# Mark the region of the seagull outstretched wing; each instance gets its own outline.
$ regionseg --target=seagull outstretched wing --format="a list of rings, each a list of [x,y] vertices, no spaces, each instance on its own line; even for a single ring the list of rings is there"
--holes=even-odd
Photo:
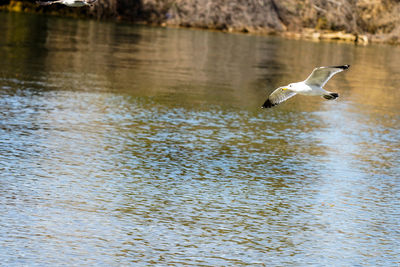
[[[280,87],[278,88],[272,92],[268,98],[262,106],[262,108],[270,108],[279,104],[285,101],[295,95],[296,95],[296,93],[287,89],[283,87]]]
[[[343,66],[320,67],[314,69],[310,76],[303,82],[308,85],[313,85],[321,87],[323,87],[331,77],[337,73],[338,73],[349,68],[351,66],[347,65],[343,65]]]
[[[61,1],[36,1],[37,4],[42,5],[49,5],[57,3],[61,3]]]

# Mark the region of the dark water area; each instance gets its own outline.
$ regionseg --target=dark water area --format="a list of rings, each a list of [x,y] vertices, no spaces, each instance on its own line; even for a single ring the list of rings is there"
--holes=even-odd
[[[382,45],[358,46],[330,42],[321,43],[197,30],[159,28],[29,15],[0,13],[0,266],[182,266],[398,266],[400,262],[400,166],[400,47]],[[340,93],[336,101],[327,101],[319,97],[295,97],[273,109],[260,109],[268,94],[276,87],[305,79],[315,66],[350,64],[351,69],[335,76],[324,88]]]

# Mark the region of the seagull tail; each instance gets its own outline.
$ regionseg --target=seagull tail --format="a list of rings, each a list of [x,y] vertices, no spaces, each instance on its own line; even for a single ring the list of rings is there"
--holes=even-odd
[[[339,96],[339,94],[337,93],[329,93],[322,96],[324,97],[324,98],[328,100],[332,100],[338,98]]]

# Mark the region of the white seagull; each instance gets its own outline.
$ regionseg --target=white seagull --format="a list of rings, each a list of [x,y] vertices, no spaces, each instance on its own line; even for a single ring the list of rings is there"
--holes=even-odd
[[[270,108],[279,104],[285,101],[293,96],[297,94],[313,96],[321,96],[329,100],[335,99],[339,96],[338,93],[329,92],[322,88],[328,81],[333,75],[349,68],[351,65],[342,65],[344,66],[339,66],[321,67],[315,68],[308,78],[302,82],[292,83],[286,86],[280,87],[275,90],[270,94],[268,98],[262,106],[262,108]]]
[[[38,1],[36,2],[40,5],[46,5],[57,4],[57,3],[65,5],[71,7],[80,7],[87,6],[91,6],[98,0],[56,0],[54,1]]]

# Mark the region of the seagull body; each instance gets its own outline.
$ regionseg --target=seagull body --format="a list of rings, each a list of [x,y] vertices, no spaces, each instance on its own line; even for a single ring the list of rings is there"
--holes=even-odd
[[[297,94],[312,96],[321,96],[326,99],[330,100],[335,99],[339,96],[337,93],[326,91],[323,87],[333,75],[349,68],[351,65],[345,65],[341,66],[319,67],[314,69],[307,79],[301,82],[293,83],[286,86],[280,87],[275,90],[270,94],[268,98],[262,106],[262,108],[270,108],[279,104],[285,101],[293,96]]]
[[[58,0],[54,1],[47,1],[43,2],[41,1],[37,1],[38,4],[42,5],[46,5],[57,4],[57,3],[65,5],[71,7],[80,7],[87,6],[91,6],[98,0]]]

